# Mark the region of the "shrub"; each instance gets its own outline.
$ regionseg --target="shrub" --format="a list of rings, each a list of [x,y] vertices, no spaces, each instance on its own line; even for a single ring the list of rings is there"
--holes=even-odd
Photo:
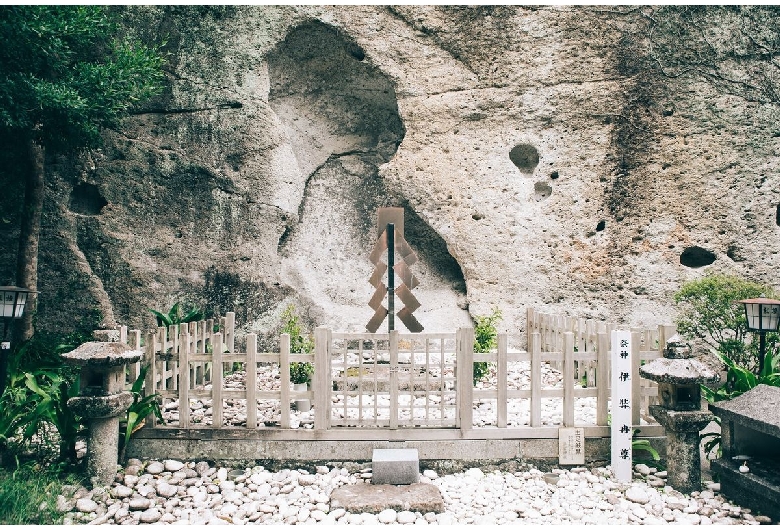
[[[677,325],[678,333],[690,339],[699,338],[738,365],[756,373],[758,369],[758,346],[752,335],[748,331],[743,305],[735,302],[744,299],[765,296],[771,297],[776,296],[770,287],[736,277],[720,275],[714,275],[686,283],[674,296],[674,300],[680,309]],[[778,345],[778,335],[770,332],[767,336],[767,353],[776,352]]]
[[[488,353],[497,347],[497,333],[496,324],[502,320],[502,313],[498,308],[494,308],[492,314],[485,316],[474,316],[475,324],[474,353]],[[489,373],[489,362],[474,362],[473,377],[473,384],[475,385]]]
[[[303,329],[299,323],[294,304],[289,304],[282,315],[283,325],[280,333],[288,333],[290,337],[290,349],[291,353],[299,353],[308,354],[312,352],[314,347],[313,340],[303,335]],[[291,382],[295,384],[309,383],[313,374],[313,367],[310,363],[290,362],[290,374]]]

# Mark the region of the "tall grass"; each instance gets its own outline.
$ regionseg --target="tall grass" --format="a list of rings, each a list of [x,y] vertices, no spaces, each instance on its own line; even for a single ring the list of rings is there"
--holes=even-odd
[[[74,476],[62,472],[60,466],[48,466],[37,463],[21,465],[16,471],[0,467],[0,525],[62,524],[63,514],[57,513],[56,504],[57,495],[61,495],[63,485],[67,484],[74,485],[78,484],[78,479]]]

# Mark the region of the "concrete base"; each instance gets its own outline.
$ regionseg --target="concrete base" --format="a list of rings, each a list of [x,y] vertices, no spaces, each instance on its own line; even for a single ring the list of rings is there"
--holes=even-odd
[[[379,484],[408,485],[419,482],[419,457],[417,449],[374,449],[372,459],[372,484]]]
[[[132,437],[124,455],[128,458],[151,459],[205,460],[220,464],[260,462],[264,465],[284,466],[338,462],[370,462],[374,449],[418,449],[421,467],[443,473],[457,472],[473,467],[512,467],[526,462],[546,471],[558,465],[558,427],[549,430],[550,436],[545,438],[483,439],[442,439],[449,432],[441,429],[420,429],[403,431],[346,429],[321,432],[302,430],[259,429],[252,431],[244,429],[201,429],[143,428]],[[606,437],[589,437],[586,430],[585,455],[586,465],[607,465],[610,458],[610,439]],[[666,453],[666,439],[662,437],[647,437],[653,447],[664,457]],[[645,428],[642,432],[653,432],[652,428]]]

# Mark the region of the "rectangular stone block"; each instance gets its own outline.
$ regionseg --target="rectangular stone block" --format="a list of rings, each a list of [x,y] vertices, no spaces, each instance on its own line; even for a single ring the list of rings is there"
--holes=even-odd
[[[372,484],[382,484],[405,485],[417,483],[419,480],[419,457],[417,449],[374,449],[372,459]]]

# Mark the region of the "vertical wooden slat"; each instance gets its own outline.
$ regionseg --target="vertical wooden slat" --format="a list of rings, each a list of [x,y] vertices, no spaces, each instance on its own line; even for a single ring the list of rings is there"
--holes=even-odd
[[[390,397],[390,414],[389,419],[390,425],[390,429],[397,429],[398,425],[398,403],[400,395],[399,389],[398,366],[398,330],[391,330],[389,343],[390,353],[389,383]]]
[[[574,361],[573,357],[574,351],[574,334],[566,331],[563,335],[563,382],[564,386],[563,409],[563,425],[571,428],[574,424],[574,411],[575,407],[574,390]]]
[[[473,427],[473,374],[474,352],[474,328],[463,328],[461,331],[461,356],[463,364],[458,366],[458,381],[462,396],[462,400],[460,404],[461,430],[471,430]]]
[[[214,333],[213,338],[212,371],[212,428],[222,428],[223,420],[223,401],[222,397],[223,385],[223,373],[224,369],[222,361],[223,353],[222,333]]]
[[[186,430],[190,425],[190,402],[189,398],[190,382],[189,357],[190,355],[190,338],[187,332],[187,326],[181,325],[183,331],[180,344],[178,368],[179,372],[179,401],[178,405],[179,415],[179,427]]]
[[[145,362],[148,367],[145,380],[145,395],[151,395],[156,393],[155,380],[156,382],[156,356],[155,333],[148,333],[146,340],[144,358]],[[156,419],[153,413],[146,417],[146,423],[152,427],[156,425]]]
[[[364,402],[363,398],[364,394],[363,389],[363,372],[364,364],[363,345],[363,341],[358,341],[358,380],[357,384],[358,392],[358,421],[362,423],[363,417],[363,406]],[[348,349],[348,341],[345,341],[347,344]]]
[[[280,353],[279,368],[281,380],[280,409],[280,427],[284,429],[289,429],[291,424],[290,415],[290,387],[291,383],[290,378],[290,335],[285,333],[280,335]],[[320,408],[319,403],[315,403],[315,411]],[[315,379],[318,368],[315,368]],[[315,390],[315,399],[316,397],[316,388]]]
[[[605,333],[598,333],[597,366],[597,374],[596,378],[597,392],[596,424],[599,426],[608,426],[608,418],[610,391],[609,387],[610,377],[610,356],[609,352],[610,344],[610,337]]]
[[[133,330],[128,333],[127,342],[131,349],[137,351],[143,351],[141,345],[141,334],[140,330]],[[142,360],[135,363],[130,364],[128,368],[128,382],[130,386],[136,381],[140,373],[140,369],[143,358]]]
[[[342,385],[343,407],[342,414],[345,422],[347,421],[349,404],[348,399],[349,390],[348,379],[348,370],[349,366],[348,359],[348,354],[349,346],[348,341],[343,341],[342,362],[343,369],[341,374],[342,378]]]
[[[632,421],[633,425],[640,425],[641,401],[641,388],[639,371],[640,365],[640,353],[641,338],[640,333],[635,332],[631,332],[632,364],[631,376],[632,402]]]
[[[330,384],[331,374],[330,352],[331,348],[331,334],[328,328],[322,326],[315,328],[315,368],[313,376],[314,397],[316,402],[315,411],[315,419],[314,430],[327,430],[330,426],[330,414],[331,392],[328,386]]]
[[[531,356],[531,368],[530,379],[531,391],[530,414],[530,427],[541,427],[541,387],[542,383],[541,378],[541,337],[539,333],[533,333],[528,337]]]
[[[535,312],[533,307],[528,307],[526,311],[526,346],[525,344],[526,351],[531,351],[529,340],[532,333],[536,332],[535,325]]]
[[[178,355],[180,351],[180,336],[179,331],[185,327],[184,325],[176,325],[169,332],[169,337],[171,337],[172,349],[174,356]],[[177,360],[173,360],[169,362],[169,367],[171,376],[169,385],[171,390],[178,390],[178,374],[180,367],[180,362]]]
[[[507,424],[507,395],[508,377],[507,354],[507,348],[508,342],[506,333],[500,333],[497,337],[497,428],[506,428]]]
[[[226,349],[231,353],[235,353],[235,336],[234,332],[235,324],[235,312],[227,312],[225,316],[224,344]]]
[[[257,429],[257,423],[257,334],[251,333],[246,336],[246,361],[245,365],[246,381],[246,402],[247,418],[246,420],[248,429]]]

